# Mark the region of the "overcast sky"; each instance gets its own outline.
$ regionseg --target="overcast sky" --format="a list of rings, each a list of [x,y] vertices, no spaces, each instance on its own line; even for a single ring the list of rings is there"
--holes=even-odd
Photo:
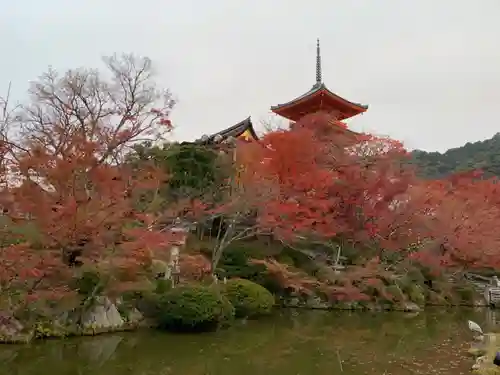
[[[173,113],[176,139],[194,139],[232,125],[250,115],[260,129],[262,121],[274,121],[269,111],[270,106],[288,101],[310,89],[315,80],[315,45],[317,36],[321,39],[323,62],[323,79],[328,88],[349,100],[369,104],[370,110],[349,122],[353,129],[387,135],[403,141],[409,148],[440,150],[487,138],[500,131],[498,109],[500,96],[500,0],[236,0],[190,0],[176,1],[154,0],[87,0],[83,1],[61,0],[0,0],[0,38],[2,45],[0,64],[0,93],[12,80],[15,97],[23,101],[29,81],[35,79],[51,65],[60,71],[83,66],[101,67],[101,56],[119,52],[132,52],[150,57],[156,66],[159,84],[171,90],[179,101]]]

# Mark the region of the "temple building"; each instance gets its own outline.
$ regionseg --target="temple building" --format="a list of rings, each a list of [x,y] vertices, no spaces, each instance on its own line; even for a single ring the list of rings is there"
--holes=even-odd
[[[288,102],[271,107],[272,112],[293,122],[300,120],[305,115],[321,112],[325,112],[332,116],[335,120],[342,121],[367,111],[368,106],[350,101],[330,91],[322,81],[322,63],[321,58],[320,43],[318,38],[316,52],[316,81],[310,90],[298,97]]]
[[[368,105],[352,102],[340,96],[329,90],[323,82],[322,77],[322,63],[321,58],[320,43],[318,38],[316,49],[316,81],[310,90],[300,96],[285,103],[276,105],[271,107],[272,112],[290,121],[290,125],[299,120],[306,115],[317,113],[326,113],[331,116],[335,120],[342,121],[363,113],[367,111]],[[259,140],[255,131],[250,116],[248,118],[231,127],[211,135],[205,135],[195,142],[203,144],[216,144],[221,143],[232,138],[248,140]]]
[[[242,139],[248,141],[254,140],[258,140],[258,137],[253,127],[250,116],[244,120],[228,128],[211,135],[205,135],[200,138],[197,142],[201,144],[209,145],[210,144],[217,144],[225,141],[231,138]]]

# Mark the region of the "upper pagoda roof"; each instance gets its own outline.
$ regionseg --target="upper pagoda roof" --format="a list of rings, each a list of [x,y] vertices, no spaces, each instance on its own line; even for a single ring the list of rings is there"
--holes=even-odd
[[[231,137],[236,138],[250,140],[252,139],[257,140],[259,139],[254,129],[250,116],[242,121],[226,129],[220,131],[211,135],[205,136],[195,142],[202,144],[216,144],[221,143]]]
[[[288,102],[271,107],[271,110],[277,114],[293,121],[297,121],[304,115],[309,113],[318,111],[337,112],[337,120],[343,120],[364,112],[368,109],[368,105],[352,102],[330,91],[322,81],[321,60],[319,38],[317,44],[316,67],[316,82],[311,89],[302,95]]]

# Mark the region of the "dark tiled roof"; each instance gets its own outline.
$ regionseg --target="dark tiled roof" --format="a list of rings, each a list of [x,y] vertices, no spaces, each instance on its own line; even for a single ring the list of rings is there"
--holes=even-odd
[[[222,142],[230,137],[236,138],[240,136],[245,132],[248,131],[252,137],[256,140],[258,140],[258,137],[253,127],[250,116],[244,120],[226,129],[222,130],[207,137],[204,137],[196,141],[197,143],[206,144],[213,144]]]

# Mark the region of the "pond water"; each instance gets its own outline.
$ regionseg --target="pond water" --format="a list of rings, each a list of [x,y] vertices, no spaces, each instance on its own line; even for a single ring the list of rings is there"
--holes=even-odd
[[[186,335],[177,335],[151,331],[37,342],[27,346],[0,346],[0,373],[14,375],[139,375],[235,375],[271,374],[276,375],[330,375],[334,374],[355,375],[399,375],[432,374],[452,375],[468,374],[472,361],[463,354],[470,345],[471,334],[467,327],[467,319],[472,319],[484,327],[491,325],[492,313],[484,310],[455,309],[447,311],[439,310],[412,315],[403,313],[333,312],[307,311],[282,311],[269,318],[256,321],[242,322],[232,328],[215,333]]]

